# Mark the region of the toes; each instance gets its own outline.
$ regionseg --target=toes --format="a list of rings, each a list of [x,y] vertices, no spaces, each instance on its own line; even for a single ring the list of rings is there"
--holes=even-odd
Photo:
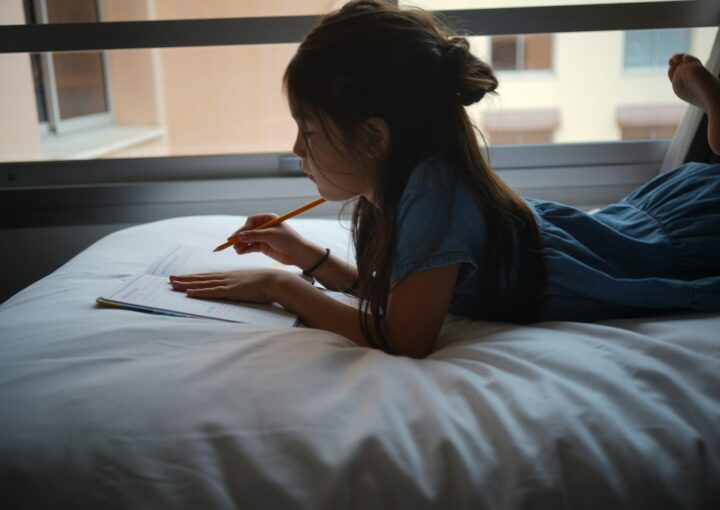
[[[692,55],[684,54],[682,54],[682,63],[684,64],[696,62],[700,63],[700,60],[696,57]]]

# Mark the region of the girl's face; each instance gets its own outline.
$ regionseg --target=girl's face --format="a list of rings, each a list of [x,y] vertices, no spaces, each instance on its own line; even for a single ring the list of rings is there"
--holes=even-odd
[[[293,149],[294,153],[302,159],[302,169],[316,185],[321,196],[331,201],[341,201],[362,195],[372,202],[371,170],[367,162],[359,161],[351,156],[350,152],[341,142],[338,128],[331,120],[326,120],[326,128],[331,131],[332,140],[328,138],[319,120],[313,116],[302,119],[294,117],[298,127],[298,131]]]

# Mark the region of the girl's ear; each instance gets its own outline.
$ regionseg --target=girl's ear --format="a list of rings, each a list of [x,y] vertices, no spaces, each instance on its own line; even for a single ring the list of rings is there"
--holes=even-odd
[[[369,157],[375,159],[379,159],[384,157],[389,149],[390,143],[390,130],[386,121],[380,117],[370,117],[364,121],[364,128],[366,140],[366,149]]]

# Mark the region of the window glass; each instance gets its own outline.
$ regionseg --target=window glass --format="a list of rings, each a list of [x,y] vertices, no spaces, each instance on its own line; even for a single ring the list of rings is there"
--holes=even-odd
[[[298,44],[255,45],[105,51],[111,95],[106,99],[113,118],[109,126],[59,135],[40,133],[44,115],[37,98],[43,82],[35,79],[30,54],[0,54],[0,73],[13,83],[13,97],[0,98],[0,109],[14,114],[0,116],[0,150],[0,160],[76,159],[91,157],[129,157],[291,152],[296,128],[281,89],[281,77]],[[552,72],[538,73],[533,70],[498,71],[498,92],[469,107],[468,113],[490,143],[563,143],[623,140],[623,129],[640,129],[646,138],[671,136],[687,106],[674,95],[664,67],[649,68],[645,73],[626,73],[623,67],[623,41],[626,35],[621,31],[552,34]],[[706,61],[716,32],[712,28],[691,29],[691,53]],[[471,51],[486,62],[494,53],[490,36],[471,36]],[[87,104],[102,104],[87,88]]]
[[[0,54],[0,75],[11,92],[0,98],[0,155],[0,161],[291,152],[296,129],[280,87],[285,68],[298,44],[224,46],[53,53],[55,81],[43,71],[46,54]],[[646,138],[671,136],[687,106],[673,94],[664,64],[648,67],[643,73],[626,73],[627,41],[640,40],[633,51],[637,62],[660,62],[660,54],[683,50],[706,61],[717,30],[711,27],[688,29],[683,37],[679,32],[654,40],[644,33],[616,31],[469,37],[472,50],[478,57],[494,65],[499,80],[498,95],[489,95],[467,111],[492,144],[515,143],[618,141],[628,137],[623,133],[639,133]],[[199,17],[213,5],[212,17],[218,17],[221,3],[227,10],[226,16],[238,15],[239,5],[257,5],[250,2],[133,1],[114,2],[105,0],[95,14],[106,20],[112,9],[129,9],[127,17],[154,19],[157,15]],[[49,122],[52,88],[57,95],[61,124],[106,113],[106,124],[90,129],[43,133],[43,125]],[[32,17],[33,10],[21,0],[9,0],[1,5],[16,5],[16,18]],[[267,9],[301,2],[265,2]],[[75,17],[92,13],[85,3],[86,10],[75,12]],[[74,60],[79,54],[88,57],[82,61]]]
[[[59,133],[74,125],[74,129],[93,129],[98,122],[68,124],[61,121],[109,113],[108,92],[104,58],[102,52],[97,51],[53,53],[45,56],[32,55],[31,61],[39,121],[47,123],[47,131]],[[25,17],[28,23],[71,23],[100,21],[99,0],[23,0]]]
[[[88,22],[95,22],[99,21],[97,0],[44,0],[48,23],[65,23]],[[33,0],[24,0],[30,2]]]
[[[650,30],[634,30],[632,31],[627,31],[625,35],[625,44],[624,48],[625,54],[625,67],[633,67],[650,66],[654,60],[653,49],[654,31]]]
[[[492,50],[492,64],[496,70],[513,70],[517,69],[518,36],[495,36],[491,38]]]
[[[691,51],[690,37],[691,29],[656,29],[654,30],[637,30],[627,31],[625,35],[624,48],[625,55],[624,64],[626,69],[649,67],[661,67],[666,66],[669,59],[674,53],[686,53]]]
[[[0,116],[0,135],[0,161],[201,155],[279,152],[290,152],[295,139],[296,125],[290,114],[281,86],[283,73],[298,44],[274,44],[150,49],[112,50],[104,51],[112,93],[107,97],[112,118],[105,124],[88,129],[72,129],[67,132],[43,134],[40,124],[44,121],[44,110],[38,107],[36,91],[42,80],[35,80],[31,54],[0,54],[0,74],[7,77],[14,94],[0,97],[0,110],[14,113]],[[67,76],[71,85],[68,89],[69,111],[76,105],[86,109],[81,113],[88,113],[92,105],[102,105],[101,98],[93,94],[82,73]],[[67,56],[63,53],[54,53],[52,59]]]
[[[55,55],[53,59],[54,71],[54,78],[56,86],[60,117],[64,119],[74,118],[86,115],[107,112],[108,108],[105,90],[105,81],[102,58],[102,54],[98,52],[90,52],[86,53],[69,53]]]
[[[510,70],[550,70],[552,60],[552,34],[529,34],[527,35],[503,35],[491,37],[491,64],[497,71]]]
[[[31,61],[33,80],[35,92],[36,106],[38,113],[39,122],[47,122],[48,118],[46,108],[46,98],[44,78],[41,68],[40,56],[34,53],[31,57]]]

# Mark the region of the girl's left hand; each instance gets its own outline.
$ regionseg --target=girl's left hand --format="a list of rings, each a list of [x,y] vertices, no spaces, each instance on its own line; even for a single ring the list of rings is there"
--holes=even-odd
[[[263,304],[271,304],[274,300],[272,291],[275,286],[275,282],[284,275],[284,271],[269,269],[244,269],[235,271],[212,273],[204,273],[178,276],[172,275],[168,278],[174,290],[186,292],[189,297],[220,299]]]

